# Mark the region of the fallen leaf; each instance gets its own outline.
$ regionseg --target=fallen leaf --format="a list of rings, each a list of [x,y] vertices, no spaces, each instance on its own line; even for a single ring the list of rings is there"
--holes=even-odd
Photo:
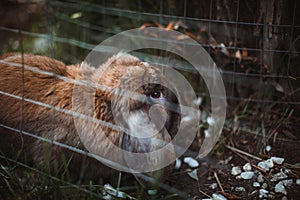
[[[173,30],[174,22],[169,22],[169,23],[165,29],[168,30]]]
[[[240,64],[242,59],[242,58],[240,50],[237,50],[235,53],[235,58],[237,58]]]

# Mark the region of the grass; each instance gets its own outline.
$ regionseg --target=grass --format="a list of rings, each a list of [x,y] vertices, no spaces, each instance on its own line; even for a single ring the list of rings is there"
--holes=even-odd
[[[118,183],[116,186],[112,186],[107,183],[103,183],[102,179],[97,183],[90,181],[87,183],[72,183],[68,176],[56,174],[52,176],[48,172],[44,172],[23,163],[1,156],[0,158],[3,162],[0,167],[0,199],[76,199],[128,199],[170,199],[178,194],[170,191],[170,193],[163,190],[159,191],[152,195],[147,194],[148,190],[142,187],[138,182],[130,180],[130,177],[124,177],[124,180],[120,173],[119,177],[116,177]],[[124,181],[126,182],[124,186]]]

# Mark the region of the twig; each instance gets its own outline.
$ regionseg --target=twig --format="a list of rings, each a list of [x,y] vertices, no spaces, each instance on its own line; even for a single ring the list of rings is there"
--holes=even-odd
[[[267,171],[260,167],[256,165],[252,164],[251,165],[251,166],[264,173],[267,174]]]
[[[212,197],[211,196],[207,194],[203,191],[199,189],[199,192],[207,197],[212,199]]]
[[[218,173],[214,172],[214,176],[222,192],[223,194],[224,192],[224,191],[219,179],[217,174]]]
[[[243,151],[234,147],[227,145],[226,146],[227,148],[231,150],[242,154],[255,159],[260,161],[262,160],[264,160],[258,157]]]
[[[122,173],[123,172],[119,171],[119,174],[117,186],[117,190],[119,190],[121,182]]]

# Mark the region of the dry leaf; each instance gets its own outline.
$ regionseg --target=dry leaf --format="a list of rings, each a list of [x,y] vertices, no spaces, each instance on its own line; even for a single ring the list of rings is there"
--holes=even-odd
[[[248,55],[248,51],[245,49],[243,49],[242,52],[242,57],[247,57]]]
[[[169,22],[168,26],[164,29],[168,30],[173,30],[174,22]]]
[[[274,86],[276,90],[276,91],[284,93],[284,89],[283,88],[279,83],[275,83]]]
[[[240,50],[237,50],[235,53],[235,58],[237,58],[240,64],[242,59],[242,58]]]

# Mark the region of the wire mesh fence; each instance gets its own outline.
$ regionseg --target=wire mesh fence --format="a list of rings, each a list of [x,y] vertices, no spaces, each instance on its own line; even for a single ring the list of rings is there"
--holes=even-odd
[[[280,156],[286,159],[287,164],[274,170],[288,169],[293,171],[288,177],[299,181],[300,172],[299,167],[299,124],[300,94],[299,41],[300,25],[297,1],[290,0],[250,1],[252,2],[236,1],[159,0],[151,1],[94,1],[11,1],[7,0],[0,3],[1,18],[0,23],[1,55],[11,52],[20,52],[22,61],[18,63],[8,63],[3,56],[0,65],[9,65],[23,70],[30,70],[38,74],[51,77],[50,83],[55,89],[57,82],[62,81],[79,84],[75,80],[56,73],[36,69],[36,66],[27,66],[24,62],[24,54],[29,53],[43,55],[63,62],[70,66],[81,63],[94,48],[106,39],[127,29],[140,28],[143,37],[156,38],[144,30],[148,27],[156,27],[165,31],[178,31],[193,39],[208,52],[221,72],[226,91],[227,109],[227,117],[221,138],[210,155],[199,160],[205,164],[198,168],[195,175],[189,174],[195,170],[185,166],[172,172],[167,181],[158,184],[162,191],[153,194],[135,181],[132,175],[107,172],[108,178],[97,177],[96,173],[92,173],[92,179],[85,177],[89,172],[98,170],[93,157],[98,156],[86,151],[82,146],[74,146],[59,142],[52,138],[26,129],[26,116],[23,112],[28,103],[51,110],[53,116],[48,116],[53,127],[48,129],[55,132],[56,112],[68,115],[78,115],[68,109],[55,105],[56,99],[54,94],[51,103],[25,97],[28,90],[24,85],[25,77],[21,76],[18,90],[21,96],[6,91],[2,80],[0,91],[0,99],[10,98],[12,102],[17,101],[22,102],[18,108],[10,108],[19,114],[17,126],[11,126],[5,117],[7,109],[0,108],[0,136],[17,135],[18,145],[13,145],[13,138],[1,143],[0,197],[5,199],[10,197],[27,198],[82,198],[161,199],[202,198],[220,193],[230,199],[230,194],[242,198],[249,196],[256,198],[263,194],[245,186],[246,191],[241,192],[234,190],[232,185],[227,182],[230,175],[229,159],[232,165],[241,165],[245,160],[256,166],[252,158],[232,150],[228,146],[240,148],[244,152],[266,158],[273,156]],[[201,120],[195,140],[184,156],[196,156],[208,126],[211,109],[211,99],[204,80],[191,64],[179,56],[165,51],[154,49],[146,49],[130,52],[143,60],[154,65],[173,67],[188,79],[200,100]],[[82,157],[79,161],[71,164],[71,159],[66,158],[49,168],[40,168],[31,163],[29,158],[21,152],[26,141],[23,136],[46,142],[50,157],[55,145],[67,150],[73,158]],[[299,195],[299,185],[294,184],[287,193],[271,192],[275,185],[269,186],[270,193],[277,198],[284,196],[292,199]],[[6,155],[3,149],[9,146],[15,149],[15,156]],[[211,177],[216,177],[219,190],[211,187]],[[184,42],[186,38],[171,38],[174,44]],[[72,178],[72,168],[77,168],[77,178]],[[269,144],[274,149],[271,153],[264,149]],[[98,120],[105,126],[111,127],[109,122]],[[149,179],[142,173],[140,179]],[[109,52],[108,48],[103,50],[103,54]],[[223,163],[222,167],[217,167],[217,163]],[[183,179],[182,183],[177,183],[177,179]]]

